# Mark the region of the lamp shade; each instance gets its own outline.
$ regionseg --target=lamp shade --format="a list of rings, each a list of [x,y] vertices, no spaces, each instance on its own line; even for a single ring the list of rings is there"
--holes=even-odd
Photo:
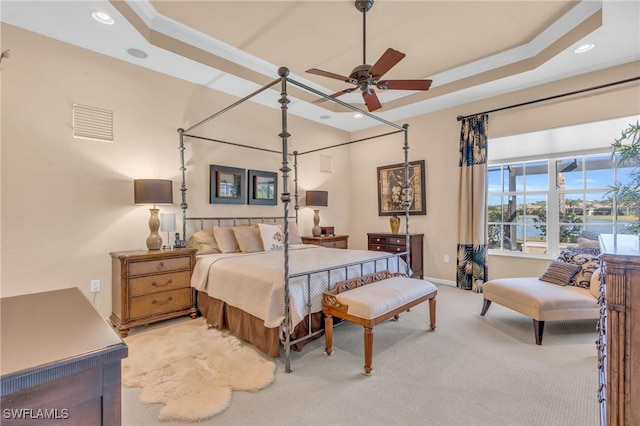
[[[324,207],[328,206],[328,191],[323,191],[314,190],[312,191],[306,191],[306,206],[319,207]]]
[[[173,204],[173,184],[171,180],[151,179],[138,179],[134,181],[134,204]]]

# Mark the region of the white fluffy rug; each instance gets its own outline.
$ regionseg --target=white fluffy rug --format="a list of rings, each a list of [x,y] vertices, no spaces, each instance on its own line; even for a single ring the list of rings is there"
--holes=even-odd
[[[172,326],[148,331],[125,338],[130,354],[122,361],[122,382],[125,387],[141,387],[138,397],[139,402],[164,404],[157,417],[161,420],[196,421],[219,414],[230,405],[233,391],[244,391],[255,392],[268,386],[274,381],[276,365],[252,347],[243,343],[233,336],[215,329],[208,329],[203,319],[199,318]]]

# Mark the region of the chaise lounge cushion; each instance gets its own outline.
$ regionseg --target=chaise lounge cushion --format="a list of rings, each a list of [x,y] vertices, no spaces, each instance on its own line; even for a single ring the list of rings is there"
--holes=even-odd
[[[533,277],[524,278],[510,278],[491,280],[483,285],[484,298],[502,305],[539,321],[562,320],[596,319],[600,316],[598,302],[589,289],[573,286],[561,286],[543,281]]]

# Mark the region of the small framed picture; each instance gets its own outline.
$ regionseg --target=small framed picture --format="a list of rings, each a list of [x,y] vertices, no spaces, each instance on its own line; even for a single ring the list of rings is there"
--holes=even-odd
[[[378,181],[378,204],[379,216],[390,216],[394,214],[403,214],[405,211],[404,203],[405,197],[405,184],[407,180],[403,163],[386,166],[377,167]],[[425,160],[409,162],[408,185],[409,197],[410,203],[409,214],[414,215],[426,215],[425,165]]]
[[[210,203],[215,204],[245,204],[245,181],[244,183],[246,169],[214,165],[210,165]]]
[[[248,203],[255,205],[277,205],[277,181],[278,175],[274,172],[270,172],[253,170],[249,170],[248,175],[248,190],[249,194]]]

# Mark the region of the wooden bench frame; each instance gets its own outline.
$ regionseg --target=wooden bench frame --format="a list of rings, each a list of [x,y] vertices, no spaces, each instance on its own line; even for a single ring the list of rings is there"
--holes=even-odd
[[[405,273],[392,273],[387,270],[339,282],[330,290],[323,293],[323,312],[325,316],[325,353],[330,357],[332,353],[333,327],[333,316],[364,326],[364,374],[370,375],[372,370],[373,346],[373,326],[392,318],[398,318],[399,314],[427,300],[429,301],[430,327],[432,331],[436,329],[436,298],[437,290],[411,301],[375,318],[367,319],[348,314],[348,306],[339,302],[336,295],[344,292],[392,277],[405,277],[409,279]]]

